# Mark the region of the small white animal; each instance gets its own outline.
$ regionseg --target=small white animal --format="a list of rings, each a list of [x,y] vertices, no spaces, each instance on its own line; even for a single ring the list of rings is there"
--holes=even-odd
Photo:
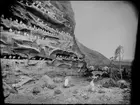
[[[66,78],[65,76],[64,87],[68,87],[71,86],[72,81],[71,76],[67,76]]]
[[[15,56],[13,56],[13,59],[15,59]]]
[[[90,83],[91,90],[94,91],[95,89],[94,78]]]
[[[80,72],[82,70],[80,69],[77,71]]]
[[[11,57],[13,56],[9,56],[9,59],[13,58]]]
[[[68,87],[69,81],[68,77],[67,79],[66,77],[64,84],[65,87]]]

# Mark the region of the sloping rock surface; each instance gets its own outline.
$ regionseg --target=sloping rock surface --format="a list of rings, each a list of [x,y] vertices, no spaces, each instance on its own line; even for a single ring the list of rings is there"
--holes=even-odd
[[[5,10],[1,16],[1,34],[0,38],[1,46],[1,54],[7,54],[20,55],[20,58],[36,59],[37,56],[41,57],[45,59],[47,58],[52,60],[64,60],[62,59],[69,61],[73,60],[82,61],[84,57],[84,56],[79,49],[75,40],[74,31],[75,26],[74,13],[71,7],[71,5],[69,1],[58,1],[36,0],[18,0],[8,3],[11,4],[6,6],[8,7],[2,8]]]
[[[90,65],[109,65],[110,64],[110,60],[107,58],[102,54],[94,50],[92,50],[88,48],[81,43],[77,40],[76,41],[80,50],[85,56],[85,61]]]
[[[27,59],[25,58],[31,59],[42,60],[42,59],[46,60],[54,65],[58,66],[63,64],[67,66],[68,63],[70,67],[78,64],[82,62],[84,64],[85,61],[91,65],[105,64],[109,64],[109,60],[101,54],[95,51],[89,49],[76,40],[76,38],[74,34],[74,31],[76,23],[74,18],[74,14],[70,1],[58,1],[36,0],[22,0],[10,1],[4,0],[1,5],[6,5],[1,9],[5,10],[1,16],[1,25],[0,23],[1,28],[0,33],[1,31],[0,42],[1,54],[7,58],[11,59],[12,57],[7,56],[7,54],[14,55],[15,55],[14,59]]]

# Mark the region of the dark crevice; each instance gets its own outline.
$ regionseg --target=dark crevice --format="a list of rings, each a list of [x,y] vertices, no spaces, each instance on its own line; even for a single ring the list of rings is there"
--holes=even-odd
[[[9,29],[9,28],[2,24],[0,24],[0,25],[2,29],[0,31],[4,30],[8,31]]]
[[[4,54],[0,54],[0,58],[7,59],[27,59],[27,57],[22,57],[22,56],[17,54],[13,54],[3,53]],[[36,56],[29,59],[32,60],[45,60],[48,61],[46,60],[52,61],[53,59],[45,57]]]
[[[74,61],[79,59],[78,58],[78,57],[73,55],[76,55],[65,51],[61,52],[62,53],[58,52],[56,54],[56,58],[60,58],[65,61],[74,60]]]
[[[59,40],[60,39],[55,37],[49,36],[44,36],[44,38],[47,38]]]

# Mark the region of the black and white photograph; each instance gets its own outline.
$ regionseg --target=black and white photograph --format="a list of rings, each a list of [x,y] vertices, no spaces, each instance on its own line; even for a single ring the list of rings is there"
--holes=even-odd
[[[2,0],[0,5],[1,9],[0,20],[0,58],[1,76],[3,100],[5,104],[131,104],[132,78],[132,67],[135,56],[137,38],[138,22],[138,10],[132,2],[124,1],[83,1],[39,0]]]

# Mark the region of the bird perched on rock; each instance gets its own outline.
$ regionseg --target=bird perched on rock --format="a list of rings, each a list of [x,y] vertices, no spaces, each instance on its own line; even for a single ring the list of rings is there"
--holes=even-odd
[[[93,74],[92,79],[90,83],[90,87],[93,92],[95,89],[95,87],[94,80],[98,78],[99,77],[94,75]]]
[[[66,78],[64,83],[64,87],[68,87],[69,81],[69,80],[70,79]]]
[[[67,77],[65,77],[64,86],[66,88],[68,88],[71,84],[71,77],[69,76]]]
[[[94,91],[95,89],[94,79],[92,79],[92,81],[90,83],[91,90]]]

